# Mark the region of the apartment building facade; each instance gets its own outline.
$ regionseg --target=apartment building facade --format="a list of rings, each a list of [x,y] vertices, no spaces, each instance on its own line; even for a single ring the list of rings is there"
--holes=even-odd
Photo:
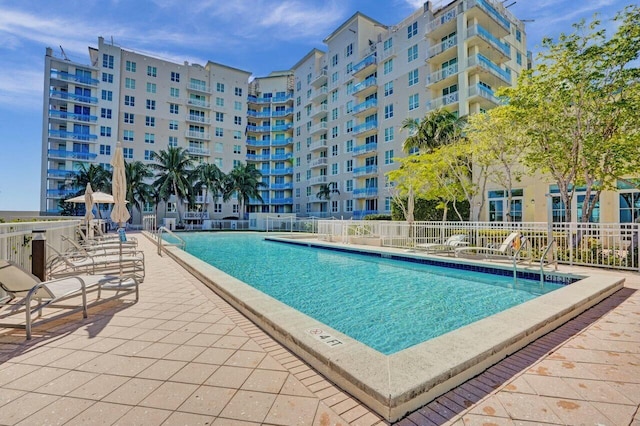
[[[388,26],[357,12],[323,40],[327,50],[313,49],[290,69],[250,80],[252,73],[212,62],[203,65],[173,63],[98,40],[98,47],[89,49],[90,65],[82,65],[54,56],[49,48],[45,60],[45,81],[41,209],[56,212],[59,200],[70,196],[69,181],[81,163],[108,165],[117,140],[123,143],[125,159],[150,162],[152,152],[171,146],[183,146],[197,162],[212,162],[227,174],[238,162],[253,163],[263,174],[262,200],[251,200],[248,211],[266,213],[295,213],[299,216],[361,218],[369,214],[390,212],[391,199],[385,173],[395,168],[394,157],[403,156],[402,144],[407,135],[401,128],[404,118],[420,118],[434,108],[446,108],[462,116],[480,112],[498,105],[493,90],[513,83],[527,63],[524,25],[499,3],[492,0],[458,0],[437,8],[430,2],[396,25]],[[204,211],[203,193],[195,209],[185,213],[184,220],[238,216],[238,202],[209,199],[208,211]],[[175,199],[158,206],[158,217],[176,217]],[[155,212],[155,206],[147,205],[144,212]]]

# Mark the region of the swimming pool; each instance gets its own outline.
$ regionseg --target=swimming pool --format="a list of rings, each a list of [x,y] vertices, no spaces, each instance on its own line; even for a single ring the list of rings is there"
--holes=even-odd
[[[193,233],[183,235],[189,253],[307,315],[361,342],[386,355],[392,354],[530,300],[538,296],[560,288],[561,284],[520,279],[515,284],[513,277],[419,264],[349,253],[343,253],[304,246],[265,241],[263,234]]]

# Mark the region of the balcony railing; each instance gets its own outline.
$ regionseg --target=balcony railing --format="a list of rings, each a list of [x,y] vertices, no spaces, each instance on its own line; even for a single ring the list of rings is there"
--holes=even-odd
[[[353,107],[352,112],[353,114],[357,114],[368,109],[377,107],[377,99],[373,98],[375,99],[370,99],[366,101],[356,105]]]
[[[312,91],[311,99],[314,100],[324,97],[328,94],[328,88],[325,86],[319,88]]]
[[[49,177],[68,178],[72,178],[78,174],[78,171],[71,170],[57,169],[48,169],[47,172],[47,176]]]
[[[98,156],[95,153],[81,152],[61,150],[48,150],[48,157],[59,158],[67,158],[81,160],[93,160]]]
[[[204,204],[205,202],[210,203],[211,201],[211,196],[210,194],[206,197],[206,199],[204,195],[198,195],[194,197],[194,202],[197,204]]]
[[[249,139],[245,141],[248,146],[259,147],[266,147],[270,146],[271,142],[270,140],[255,140]]]
[[[392,47],[385,49],[382,50],[382,52],[380,52],[380,60],[381,62],[393,56],[395,56],[396,53],[395,46],[392,46]]]
[[[293,198],[291,197],[280,197],[278,198],[271,198],[269,202],[269,204],[293,204]]]
[[[282,154],[272,154],[270,158],[272,159],[270,160],[279,161],[288,160],[292,158],[293,157],[293,153],[286,153]]]
[[[49,136],[53,138],[67,139],[74,140],[88,141],[92,141],[97,139],[97,135],[93,134],[76,132],[71,132],[63,130],[49,130]]]
[[[308,181],[310,186],[311,185],[323,184],[327,182],[327,176],[325,175],[319,175],[321,176],[317,176],[310,178]]]
[[[270,155],[268,154],[246,154],[246,159],[249,161],[267,161],[270,159]]]
[[[317,87],[321,86],[327,81],[328,73],[327,68],[320,70],[320,72],[312,78],[311,83],[310,83],[313,87]]]
[[[288,108],[284,110],[274,110],[271,112],[271,116],[274,117],[284,117],[293,114],[293,108]]]
[[[198,131],[187,130],[185,133],[185,137],[199,139],[208,140],[211,138],[210,137],[209,133],[202,132]]]
[[[322,139],[312,142],[309,146],[309,150],[312,151],[319,149],[322,149],[327,147],[327,140],[323,139]]]
[[[188,116],[187,114],[186,120],[188,121],[206,124],[210,124],[210,118],[209,118],[202,116],[189,114]]]
[[[78,75],[67,73],[69,72],[55,70],[51,70],[51,77],[61,80],[69,81],[73,81],[79,83],[87,85],[96,86],[99,84],[99,80],[89,77],[82,75]]]
[[[365,154],[371,152],[373,152],[377,150],[377,142],[372,142],[362,145],[353,147],[352,155],[355,156]]]
[[[484,0],[467,0],[466,4],[466,8],[469,9],[475,6],[478,6],[486,12],[497,22],[507,30],[510,30],[510,21],[500,12],[488,1]]]
[[[319,132],[326,131],[328,126],[328,123],[326,122],[322,122],[315,125],[310,128],[310,133],[313,134]]]
[[[291,174],[293,173],[293,169],[292,167],[289,167],[285,168],[279,168],[271,169],[270,172],[271,175],[286,175]]]
[[[279,131],[286,131],[292,128],[293,127],[293,123],[288,123],[281,125],[277,125],[271,126],[272,131],[276,132]]]
[[[210,150],[208,149],[197,147],[193,147],[189,146],[191,147],[187,147],[187,151],[189,154],[198,155],[210,155]]]
[[[439,42],[433,46],[430,47],[427,51],[427,58],[431,58],[453,47],[457,46],[457,35],[455,35],[445,40],[446,41]]]
[[[267,133],[271,131],[271,126],[264,126],[248,125],[247,127],[247,131],[254,132],[262,133],[267,132]]]
[[[293,143],[293,139],[291,136],[290,138],[282,139],[275,139],[271,140],[271,146],[285,146],[289,145]]]
[[[426,28],[426,36],[429,36],[429,33],[432,32],[437,28],[451,21],[456,18],[457,14],[457,9],[454,7],[441,15],[434,18],[434,19],[427,23]]]
[[[488,88],[478,84],[469,88],[469,97],[480,96],[496,104],[500,104],[502,103],[499,98],[497,98],[492,90]]]
[[[211,93],[211,89],[204,84],[199,84],[191,82],[187,86],[189,90],[202,92],[207,93]]]
[[[283,95],[278,95],[274,96],[271,98],[273,103],[280,103],[287,102],[293,99],[293,94],[291,93]]]
[[[204,219],[205,220],[209,219],[209,213],[207,212],[190,212],[188,211],[183,213],[183,219],[188,220],[196,220],[200,219],[200,220]]]
[[[427,102],[426,107],[427,105],[427,110],[436,109],[440,108],[447,105],[457,103],[459,100],[459,94],[457,91],[446,95]]]
[[[80,95],[63,91],[51,90],[50,93],[50,97],[56,99],[71,100],[84,103],[97,104],[98,99],[95,97]]]
[[[494,75],[500,78],[507,83],[511,83],[511,75],[505,70],[501,68],[483,55],[478,54],[469,58],[469,67],[478,66],[488,71]]]
[[[503,53],[505,56],[510,57],[511,51],[510,45],[507,43],[502,41],[492,34],[487,30],[480,25],[476,24],[477,25],[472,26],[467,29],[467,37],[470,38],[477,35],[486,41],[494,47]]]
[[[353,176],[356,177],[364,176],[366,175],[377,174],[378,170],[378,166],[376,165],[369,165],[371,166],[366,166],[358,167],[353,169]]]
[[[210,108],[211,105],[210,102],[204,101],[206,100],[192,99],[188,99],[187,102],[188,104],[193,106],[206,108]]]
[[[356,135],[372,130],[377,129],[377,120],[373,121],[371,121],[360,124],[354,127],[352,132],[355,136]]]
[[[93,122],[97,121],[97,116],[81,114],[74,113],[66,111],[53,110],[49,110],[49,117],[54,118],[60,118],[66,120],[70,120],[86,122]]]
[[[265,111],[248,110],[246,114],[250,117],[261,118],[270,118],[271,116],[271,110]]]
[[[448,77],[458,74],[458,65],[457,63],[436,71],[427,76],[427,85],[437,83],[435,82],[441,81]]]
[[[352,75],[355,74],[371,65],[373,65],[377,63],[377,59],[375,53],[371,54],[353,66],[351,73]]]
[[[351,93],[355,95],[356,94],[362,91],[367,88],[374,86],[377,86],[377,79],[374,77],[370,77],[365,80],[361,82],[356,84],[352,87],[352,91]]]
[[[313,168],[313,167],[326,166],[328,163],[328,159],[324,157],[320,158],[318,158],[310,162],[309,166]]]
[[[293,183],[291,182],[287,183],[273,183],[269,185],[269,189],[276,190],[288,190],[293,189]]]
[[[353,218],[356,219],[361,219],[368,215],[371,215],[378,214],[378,210],[356,210],[354,211],[353,212]]]
[[[74,195],[77,191],[78,190],[66,189],[47,189],[46,193],[48,197],[66,197]]]
[[[374,188],[358,188],[354,189],[353,193],[353,197],[356,198],[368,198],[377,197],[378,193],[378,188],[376,187],[372,187]]]
[[[328,111],[328,105],[326,104],[322,104],[314,108],[312,108],[310,116],[313,117],[317,116],[318,115],[324,114],[326,115]]]

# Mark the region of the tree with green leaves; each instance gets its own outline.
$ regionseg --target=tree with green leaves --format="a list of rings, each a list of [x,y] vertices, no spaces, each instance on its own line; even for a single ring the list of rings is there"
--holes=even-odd
[[[72,182],[73,187],[79,190],[85,190],[87,183],[91,184],[92,189],[94,192],[99,191],[110,193],[111,191],[111,172],[107,170],[101,165],[93,164],[87,165],[87,163],[80,163],[75,176]]]
[[[209,192],[212,196],[214,204],[224,191],[224,184],[226,180],[226,176],[214,163],[201,163],[194,169],[193,176],[195,183],[195,188],[196,192],[201,192],[204,188],[204,197],[203,210],[208,212],[208,206]]]
[[[267,186],[262,181],[262,175],[258,169],[252,164],[239,163],[228,175],[227,181],[225,185],[223,200],[228,201],[235,193],[239,204],[239,213],[244,219],[246,206],[252,198],[264,202],[260,193],[260,188]]]
[[[560,35],[557,42],[548,38],[543,40],[544,51],[540,54],[535,67],[522,73],[516,87],[500,89],[496,95],[507,97],[514,112],[518,123],[527,137],[523,162],[533,172],[541,172],[550,176],[557,184],[562,202],[566,206],[567,222],[572,220],[570,206],[577,190],[584,191],[585,196],[582,208],[582,222],[588,221],[602,191],[616,188],[617,180],[637,173],[640,162],[640,121],[637,117],[640,109],[640,68],[636,65],[640,54],[640,7],[631,4],[615,17],[616,31],[609,39],[600,21],[595,20],[588,25],[583,21],[574,25],[574,33]]]
[[[401,129],[408,131],[408,135],[403,144],[403,151],[408,152],[417,148],[420,152],[430,152],[437,148],[454,142],[461,138],[465,120],[460,118],[456,114],[444,109],[438,109],[428,112],[422,120],[411,118],[406,118],[402,123]]]
[[[190,178],[193,169],[194,163],[187,151],[181,147],[170,147],[165,150],[154,152],[152,158],[156,162],[149,165],[156,173],[156,178],[152,185],[157,188],[161,198],[167,201],[171,194],[175,197],[178,216],[178,221],[182,222],[181,204],[184,200],[191,201],[193,197],[193,187]]]
[[[140,161],[126,162],[125,160],[125,172],[127,185],[126,198],[129,202],[128,206],[132,220],[134,207],[141,213],[144,204],[151,201],[152,195],[152,186],[146,182],[153,177],[153,173],[148,166]]]

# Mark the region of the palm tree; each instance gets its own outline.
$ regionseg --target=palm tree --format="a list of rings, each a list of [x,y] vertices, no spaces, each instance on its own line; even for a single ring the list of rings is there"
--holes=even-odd
[[[110,193],[111,187],[111,172],[107,170],[101,165],[92,164],[87,167],[87,163],[81,163],[73,180],[72,184],[74,188],[83,189],[86,187],[87,183],[90,183],[93,191],[101,191]]]
[[[182,222],[182,216],[180,208],[182,200],[190,200],[193,196],[193,191],[190,179],[190,174],[193,168],[194,163],[186,150],[181,147],[170,147],[165,150],[154,152],[152,158],[156,162],[149,165],[156,173],[156,178],[153,184],[157,189],[162,199],[167,200],[171,194],[175,197],[178,216],[178,221]]]
[[[129,208],[131,215],[131,221],[133,218],[133,206],[141,213],[143,204],[150,201],[152,196],[152,187],[145,181],[154,176],[148,166],[140,161],[135,161],[129,163],[125,162],[125,170],[127,185],[127,193],[126,197],[129,202]]]
[[[240,163],[229,173],[224,192],[223,200],[228,201],[234,193],[237,194],[239,205],[239,212],[244,218],[245,212],[245,208],[252,198],[256,199],[263,203],[259,188],[266,186],[262,181],[262,174],[257,170],[253,164],[246,164]]]
[[[462,137],[462,131],[465,121],[464,119],[449,111],[442,109],[437,109],[426,114],[423,120],[412,118],[406,118],[402,123],[401,129],[409,131],[409,135],[403,144],[403,151],[408,152],[415,148],[425,152],[430,152],[440,146],[448,144]]]
[[[337,184],[334,182],[329,182],[331,183],[323,184],[321,185],[318,192],[317,191],[316,197],[319,199],[330,200],[330,199],[333,194],[340,194],[340,192],[337,188]]]
[[[218,197],[224,192],[224,184],[226,177],[224,173],[213,163],[200,163],[193,172],[193,178],[196,180],[195,189],[198,193],[204,188],[205,191],[204,196],[203,210],[208,212],[208,195],[210,191],[212,195],[214,203],[216,202]]]

